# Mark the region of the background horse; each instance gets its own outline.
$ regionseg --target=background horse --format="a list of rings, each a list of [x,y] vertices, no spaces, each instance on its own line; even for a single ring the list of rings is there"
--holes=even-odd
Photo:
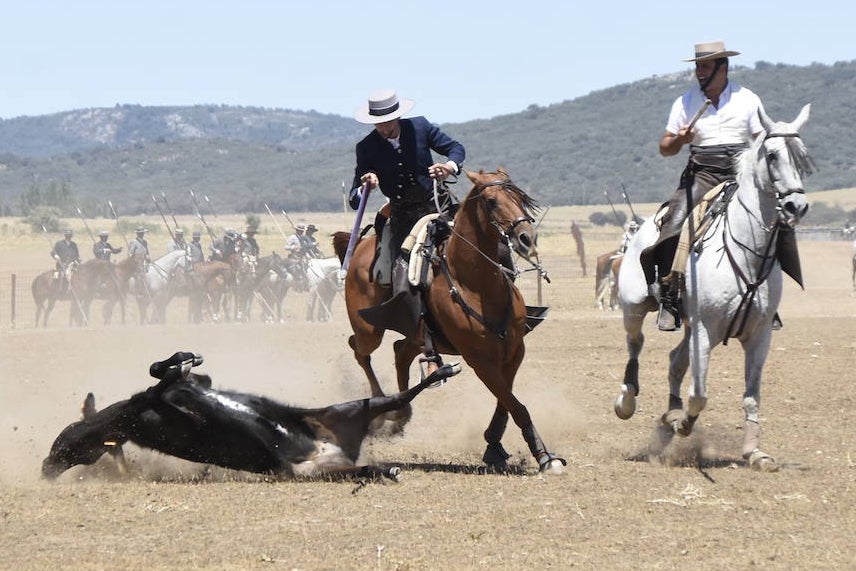
[[[671,352],[668,376],[670,389],[668,412],[662,416],[664,446],[675,433],[687,436],[707,402],[706,380],[711,349],[735,337],[740,341],[745,355],[744,431],[743,456],[754,469],[771,471],[777,469],[775,461],[760,449],[759,411],[761,374],[769,351],[773,319],[782,295],[782,268],[776,256],[777,239],[780,232],[790,232],[809,208],[802,185],[802,175],[812,172],[813,164],[799,136],[799,130],[808,119],[810,108],[807,104],[793,123],[773,123],[763,111],[759,111],[764,131],[737,159],[737,189],[721,216],[714,218],[708,228],[702,232],[687,264],[687,282],[684,306],[686,316],[683,339]],[[619,278],[619,290],[623,306],[628,354],[623,386],[615,404],[616,415],[625,420],[634,414],[639,391],[638,360],[644,341],[642,326],[646,313],[657,309],[658,305],[640,262],[640,251],[656,242],[657,231],[652,217],[643,224],[638,237],[629,245]],[[693,379],[685,412],[681,395],[682,378],[691,365]]]
[[[174,293],[169,286],[177,268],[181,268],[186,271],[188,266],[186,252],[182,250],[175,250],[148,264],[144,273],[132,275],[129,285],[137,300],[141,324],[146,323],[148,306],[153,305],[153,312],[149,320],[153,323],[162,323],[165,319],[165,310]]]
[[[856,254],[855,252],[852,258],[852,273],[851,278],[854,290],[855,288],[856,290]]]
[[[282,322],[282,305],[288,290],[294,282],[294,277],[287,271],[284,259],[274,251],[271,255],[259,258],[257,270],[259,278],[256,288],[256,296],[262,309],[262,321],[267,322]]]
[[[102,290],[102,284],[113,282],[111,264],[103,260],[91,259],[80,264],[72,273],[67,285],[63,285],[60,279],[54,278],[56,270],[48,270],[38,275],[31,284],[31,291],[36,307],[36,314],[35,321],[37,326],[42,319],[42,325],[46,327],[49,316],[57,300],[69,300],[71,304],[69,320],[70,325],[76,324],[83,325],[88,324],[89,318],[89,311],[92,300],[96,298]]]
[[[619,306],[617,278],[623,256],[618,249],[599,255],[596,260],[596,281],[595,285],[596,303],[599,309],[603,310],[608,307],[611,311]]]
[[[530,212],[537,204],[512,182],[504,171],[496,173],[466,173],[474,186],[460,206],[450,237],[439,249],[441,257],[432,264],[433,280],[424,295],[432,338],[438,353],[460,354],[497,399],[494,415],[484,435],[488,446],[482,459],[490,466],[504,470],[509,455],[500,443],[510,414],[520,429],[541,471],[560,472],[564,462],[549,452],[537,432],[527,409],[512,392],[514,379],[525,354],[524,336],[527,331],[527,316],[523,298],[500,260],[500,246],[512,245],[513,250],[525,258],[536,257],[536,232]],[[348,339],[357,361],[367,375],[374,396],[383,394],[371,365],[370,355],[380,346],[384,331],[369,324],[359,314],[359,310],[380,304],[389,292],[368,277],[375,251],[375,237],[361,240],[355,247],[345,282],[345,297],[348,314],[354,334]],[[422,339],[419,335],[394,342],[395,363],[399,390],[405,390],[409,383],[409,367],[422,348]],[[344,256],[349,234],[340,231],[334,235],[334,247],[341,260]]]
[[[308,261],[306,274],[309,293],[306,318],[309,321],[327,321],[332,318],[331,307],[336,294],[342,290],[342,285],[337,273],[341,266],[339,258],[335,257],[319,259],[313,258]]]

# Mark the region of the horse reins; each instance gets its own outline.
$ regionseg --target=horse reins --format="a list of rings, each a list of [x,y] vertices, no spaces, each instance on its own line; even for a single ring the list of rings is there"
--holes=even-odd
[[[769,158],[765,155],[765,162],[768,173],[768,177],[773,186],[778,209],[780,213],[776,223],[772,227],[768,228],[760,221],[762,229],[769,233],[763,254],[759,254],[747,245],[736,239],[730,229],[728,222],[727,209],[725,212],[723,228],[723,247],[733,271],[746,287],[746,291],[743,295],[735,313],[728,326],[723,341],[723,345],[727,345],[728,338],[738,337],[742,334],[749,316],[748,308],[754,299],[759,287],[766,281],[774,267],[775,256],[774,245],[783,226],[788,226],[787,222],[782,219],[781,210],[781,199],[795,193],[804,193],[803,189],[793,189],[783,192],[775,188],[776,179],[773,174]],[[735,257],[726,240],[730,236],[732,241],[745,251],[750,252],[761,259],[761,267],[756,280],[752,283],[739,266]],[[804,169],[811,173],[811,162],[810,157],[801,168],[790,148],[786,145],[787,150],[793,161],[798,164],[798,168]],[[765,139],[777,137],[786,138],[799,138],[798,134],[794,133],[768,134]],[[747,213],[752,214],[746,206],[738,198],[738,201]],[[735,326],[742,310],[744,312],[735,332]]]
[[[445,254],[438,256],[439,265],[450,287],[449,292],[452,299],[461,306],[462,310],[500,338],[504,339],[507,334],[507,327],[511,320],[513,314],[512,307],[512,289],[510,276],[516,277],[521,272],[515,267],[512,271],[491,258],[468,239],[459,233],[452,227],[452,233],[471,247],[491,264],[498,269],[505,279],[507,295],[506,310],[502,323],[498,325],[490,322],[464,299],[456,285],[451,274]],[[526,222],[533,223],[534,219],[529,216],[521,216],[511,222],[508,228],[504,229],[490,213],[490,209],[485,205],[490,217],[491,224],[499,232],[512,255],[514,251],[510,234],[519,224]],[[487,187],[498,186],[506,190],[517,188],[512,181],[500,179],[483,184],[477,195],[480,199],[485,200],[482,193]]]

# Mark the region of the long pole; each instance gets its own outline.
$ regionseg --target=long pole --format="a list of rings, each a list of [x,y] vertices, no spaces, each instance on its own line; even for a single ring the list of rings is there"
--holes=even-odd
[[[621,183],[622,191],[622,195],[631,212],[634,221],[639,222],[639,219],[636,214],[631,203],[627,194],[626,189],[623,183]]]
[[[107,202],[117,226],[117,230],[118,230],[126,246],[126,253],[129,249],[129,243],[120,224],[117,212],[113,205],[111,200],[108,200]]]
[[[291,219],[285,209],[281,209],[281,211],[284,216],[289,223],[289,224],[295,232],[297,231],[297,227],[296,226]]]
[[[349,267],[356,243],[359,237],[360,228],[367,204],[370,190],[365,182],[361,188],[361,197],[346,251],[340,272],[340,278],[344,278]]]
[[[613,203],[610,198],[606,190],[603,191],[603,192],[611,208],[613,213],[616,220],[616,224],[620,226],[621,226],[621,219],[618,214]]]
[[[169,204],[165,193],[162,190],[161,195],[163,203],[166,209],[169,213],[173,221],[175,229],[179,229],[179,225],[176,218],[173,210]]]
[[[213,245],[216,241],[216,236],[207,223],[203,214],[202,213],[199,202],[194,191],[191,188],[190,195],[192,199],[197,216],[203,225]]]
[[[283,239],[287,239],[287,237],[283,230],[279,224],[276,218],[267,204],[268,203],[264,203],[264,206],[271,218],[277,229],[283,238]]]
[[[81,209],[78,207],[76,207],[77,212],[93,243],[93,244],[97,242],[95,237],[89,226],[86,221]]]
[[[175,237],[173,231],[168,223],[162,208],[160,204],[153,194],[151,197],[157,209],[161,216],[167,230],[169,234],[173,241],[175,241]]]

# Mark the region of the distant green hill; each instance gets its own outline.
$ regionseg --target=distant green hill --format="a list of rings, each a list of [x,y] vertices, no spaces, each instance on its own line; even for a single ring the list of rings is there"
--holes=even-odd
[[[38,117],[22,117],[0,121],[0,209],[5,213],[18,213],[21,194],[30,189],[62,184],[69,188],[75,201],[94,215],[101,213],[106,199],[122,205],[123,212],[153,212],[152,193],[167,192],[176,211],[191,212],[188,191],[192,188],[208,196],[221,212],[261,211],[265,202],[273,208],[307,211],[331,211],[342,207],[342,183],[350,184],[353,173],[353,146],[369,129],[350,118],[308,111],[199,105],[191,107],[118,106],[114,108],[81,110]],[[544,205],[603,204],[605,190],[618,201],[622,185],[635,202],[657,202],[670,192],[685,161],[685,155],[664,160],[656,150],[671,102],[694,82],[690,69],[680,73],[653,77],[591,93],[583,97],[543,107],[534,105],[518,113],[442,127],[466,145],[468,156],[466,168],[491,170],[502,165]],[[820,169],[807,183],[809,191],[856,187],[856,168],[852,159],[856,150],[856,61],[825,65],[794,66],[759,62],[752,68],[735,66],[730,77],[761,95],[770,116],[777,120],[792,120],[804,103],[812,103],[812,118],[802,134]],[[464,179],[458,194],[470,188]]]

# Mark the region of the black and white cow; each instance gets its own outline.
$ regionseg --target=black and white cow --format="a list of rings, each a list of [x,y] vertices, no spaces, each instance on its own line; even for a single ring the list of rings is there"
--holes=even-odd
[[[287,406],[267,398],[250,394],[212,389],[210,376],[191,372],[191,368],[202,363],[202,356],[179,351],[167,360],[153,363],[149,374],[161,380],[156,385],[96,412],[91,393],[84,405],[84,419],[67,426],[55,440],[42,466],[42,476],[52,480],[75,465],[95,463],[104,453],[110,453],[122,462],[121,445],[127,442],[190,461],[281,477],[309,477],[331,474],[381,475],[397,479],[399,468],[357,467],[356,461],[372,420],[383,413],[402,409],[427,387],[459,372],[459,364],[446,365],[410,389],[393,395],[361,399],[321,408],[307,409]]]

